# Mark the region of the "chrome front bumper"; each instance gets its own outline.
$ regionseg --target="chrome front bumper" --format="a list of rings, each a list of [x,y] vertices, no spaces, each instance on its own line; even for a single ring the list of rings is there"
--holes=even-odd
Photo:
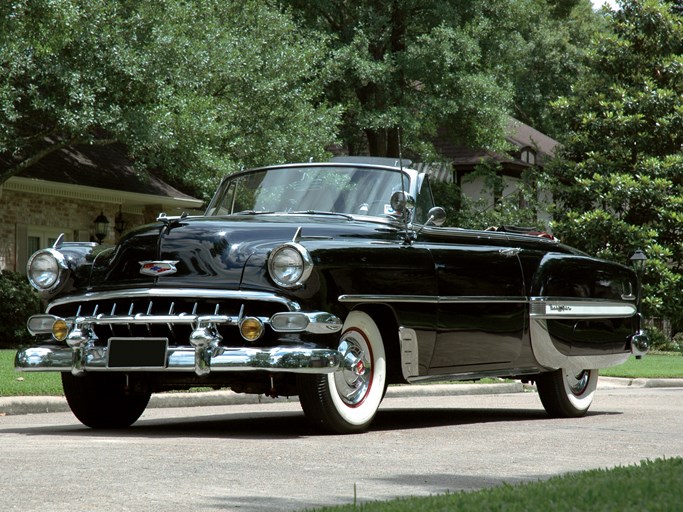
[[[110,367],[108,363],[108,347],[94,347],[84,348],[82,353],[63,346],[40,346],[19,350],[15,359],[15,368],[20,371],[71,371],[75,373],[86,371],[107,371],[126,372],[139,371],[162,372],[194,372],[197,368],[195,357],[196,351],[195,347],[168,347],[166,354],[166,363],[162,366],[124,366]],[[256,371],[287,372],[317,374],[333,372],[339,368],[343,358],[337,350],[329,349],[280,346],[267,349],[245,348],[217,348],[207,362],[211,372],[234,371]]]
[[[249,371],[264,370],[272,372],[329,373],[339,368],[343,358],[336,349],[312,348],[301,343],[264,348],[255,345],[266,329],[285,335],[326,335],[340,332],[343,323],[337,316],[323,311],[303,312],[298,304],[272,294],[253,292],[150,289],[92,293],[54,300],[50,305],[47,314],[31,316],[26,324],[29,332],[46,340],[49,335],[55,342],[22,350],[16,355],[15,366],[20,371],[70,371],[75,375],[88,371],[193,371],[200,376],[215,371]],[[278,303],[286,309],[267,316],[244,316],[245,303]],[[251,347],[232,346],[230,340],[224,343],[221,328],[232,326]],[[62,317],[49,314],[57,306],[72,303],[77,311],[75,316]],[[197,314],[198,301],[205,299],[216,301],[214,312],[209,314]],[[179,326],[189,327],[189,333],[174,339],[174,329]],[[96,329],[108,328],[108,339],[99,339]],[[147,335],[130,329],[134,326],[146,327]],[[124,328],[124,336],[114,336],[114,327]],[[225,307],[223,301],[240,301]],[[130,306],[121,314],[120,309],[129,302]],[[153,327],[162,328],[162,333],[152,331]],[[168,330],[171,336],[162,336]]]

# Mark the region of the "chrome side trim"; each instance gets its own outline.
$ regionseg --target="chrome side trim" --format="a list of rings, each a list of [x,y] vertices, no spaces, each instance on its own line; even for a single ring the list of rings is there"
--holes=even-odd
[[[521,303],[525,304],[529,302],[528,298],[523,296],[510,296],[506,297],[496,296],[445,296],[439,298],[439,303]]]
[[[369,295],[340,295],[338,298],[339,302],[346,303],[376,303],[380,302],[401,303],[445,304],[450,303],[521,303],[525,304],[529,302],[528,298],[521,296],[500,297],[498,296],[436,296],[414,295]]]
[[[578,372],[585,369],[596,369],[619,365],[625,362],[631,354],[628,352],[613,354],[582,356],[575,356],[565,355],[555,348],[549,333],[546,319],[534,318],[532,316],[530,323],[530,334],[532,349],[534,356],[540,365],[547,368],[554,369],[564,368]]]
[[[438,297],[431,296],[411,295],[345,295],[347,294],[338,296],[339,302],[346,303],[350,303],[369,302],[374,303],[383,302],[406,303],[438,303]]]
[[[571,298],[567,299],[545,298],[535,298],[531,298],[530,317],[533,319],[571,319],[628,318],[633,316],[638,312],[635,304],[605,300],[591,299],[578,300]]]
[[[415,330],[404,327],[399,327],[399,334],[401,353],[401,365],[403,377],[407,382],[410,378],[419,376],[419,354],[417,336]]]
[[[522,296],[438,296],[416,295],[382,295],[378,294],[356,295],[344,295],[337,297],[340,303],[411,303],[434,304],[487,304],[496,303],[519,304],[530,304],[530,317],[541,319],[579,319],[602,318],[628,318],[638,313],[635,304],[599,299],[590,299],[533,297],[529,298]]]
[[[71,295],[56,299],[49,304],[47,312],[53,307],[76,302],[121,299],[150,298],[158,297],[167,298],[177,297],[195,299],[214,299],[274,302],[284,305],[291,311],[300,311],[301,307],[298,303],[281,296],[270,293],[262,292],[231,290],[222,290],[174,288],[149,288],[145,289],[132,289],[97,292],[90,292],[79,295]]]
[[[246,371],[262,371],[319,374],[331,373],[337,370],[341,363],[341,355],[336,349],[317,349],[287,346],[281,346],[268,349],[244,348],[219,348],[210,358],[208,362],[211,372]],[[110,370],[107,366],[107,347],[93,347],[86,349],[82,371],[96,371],[195,372],[195,349],[191,347],[169,347],[167,354],[166,368],[129,367],[117,367]],[[42,346],[20,350],[15,359],[15,369],[22,371],[72,371],[72,350],[66,347]]]

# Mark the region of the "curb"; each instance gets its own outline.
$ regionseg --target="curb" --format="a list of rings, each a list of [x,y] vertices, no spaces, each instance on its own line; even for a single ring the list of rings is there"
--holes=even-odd
[[[153,394],[147,407],[154,408],[189,407],[271,403],[275,401],[281,402],[298,402],[298,397],[280,397],[275,400],[264,395],[242,394],[229,391],[211,391],[207,392],[185,393],[176,392]],[[515,393],[524,391],[524,385],[517,383],[483,384],[456,384],[406,385],[392,386],[387,389],[386,398],[392,398],[423,396],[446,396]],[[63,412],[71,411],[64,397],[50,396],[25,396],[23,397],[0,397],[0,416],[7,415],[18,415]]]
[[[535,391],[535,387],[517,382],[503,382],[488,384],[423,384],[390,386],[387,390],[386,398],[504,394]],[[274,399],[261,395],[250,395],[237,393],[230,391],[211,391],[192,393],[161,393],[152,395],[148,407],[153,408],[190,407],[270,403],[275,402],[298,402],[298,397],[281,397]],[[25,396],[23,397],[0,397],[0,416],[66,412],[70,410],[65,397],[37,396]],[[597,389],[642,388],[683,387],[683,379],[630,379],[601,377]]]

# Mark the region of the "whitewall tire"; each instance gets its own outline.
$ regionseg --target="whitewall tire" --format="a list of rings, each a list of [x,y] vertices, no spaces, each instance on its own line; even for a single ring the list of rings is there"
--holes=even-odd
[[[343,327],[338,349],[344,357],[341,368],[333,373],[322,375],[303,375],[299,377],[299,396],[302,407],[306,415],[316,427],[328,432],[342,434],[366,431],[375,416],[384,394],[387,374],[385,350],[380,332],[376,324],[368,314],[357,311],[350,313]]]
[[[592,403],[598,380],[598,369],[574,371],[565,369],[559,369],[555,371],[542,374],[537,377],[536,382],[538,392],[543,405],[550,416],[557,417],[579,417],[585,415]]]

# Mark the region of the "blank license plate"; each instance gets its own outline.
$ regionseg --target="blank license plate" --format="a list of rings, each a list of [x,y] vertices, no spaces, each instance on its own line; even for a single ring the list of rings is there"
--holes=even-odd
[[[108,357],[108,366],[111,368],[164,368],[166,365],[166,354],[168,342],[167,338],[110,338],[109,342]]]

